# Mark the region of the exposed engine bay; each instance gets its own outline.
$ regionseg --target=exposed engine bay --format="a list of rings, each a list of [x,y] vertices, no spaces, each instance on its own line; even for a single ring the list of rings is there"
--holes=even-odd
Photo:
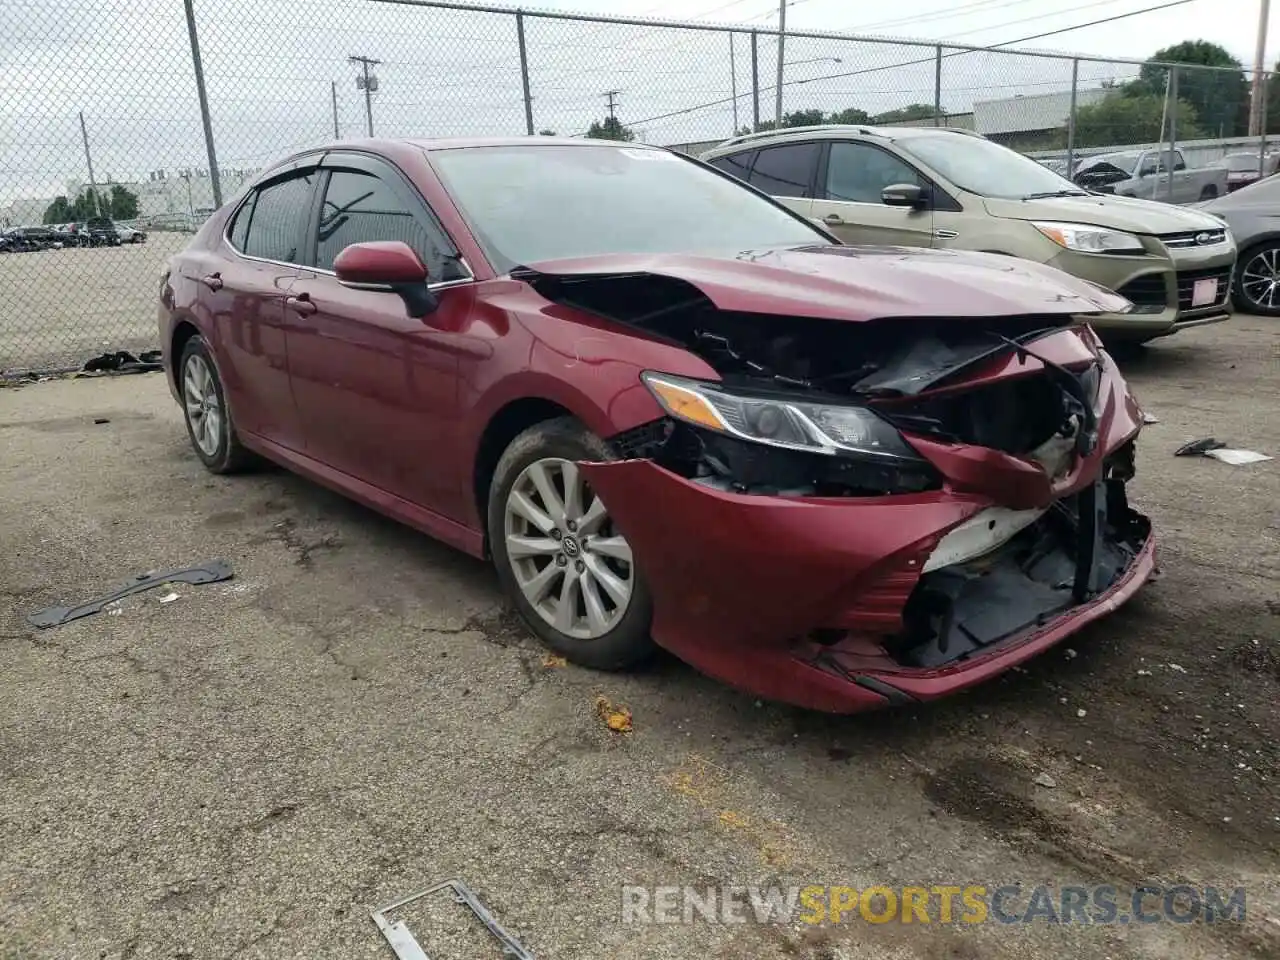
[[[1100,382],[1097,362],[1077,371],[1064,369],[1035,354],[1035,341],[1074,324],[1071,315],[1038,315],[973,319],[896,317],[855,323],[781,315],[722,311],[687,281],[647,273],[591,276],[522,275],[545,298],[645,331],[696,353],[721,375],[724,387],[760,398],[862,406],[898,430],[945,442],[977,445],[1038,460],[1052,476],[1066,468],[1075,452],[1088,454],[1097,440],[1093,403]],[[774,495],[864,496],[938,489],[943,480],[925,459],[885,463],[856,456],[833,456],[763,445],[668,418],[610,439],[624,456],[645,456],[680,474],[723,489]],[[964,372],[985,361],[1005,355],[1039,358],[1045,369],[968,388],[948,389]]]

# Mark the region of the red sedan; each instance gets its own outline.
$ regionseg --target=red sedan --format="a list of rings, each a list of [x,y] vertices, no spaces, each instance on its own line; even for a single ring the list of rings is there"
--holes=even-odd
[[[710,675],[762,696],[838,713],[937,697],[1006,670],[1119,606],[1152,574],[1155,547],[1148,522],[1125,499],[1142,415],[1113,362],[1081,318],[1127,308],[1121,297],[1047,267],[996,255],[841,246],[819,227],[715,169],[654,147],[531,137],[496,141],[374,141],[337,143],[278,163],[207,222],[163,276],[159,324],[168,372],[196,453],[212,472],[231,472],[256,453],[479,557],[490,557],[523,621],[552,649],[590,668],[618,668],[641,661],[658,643]]]

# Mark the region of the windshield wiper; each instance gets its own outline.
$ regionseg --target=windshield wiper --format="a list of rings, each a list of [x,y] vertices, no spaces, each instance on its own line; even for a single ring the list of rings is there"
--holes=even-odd
[[[1040,192],[1025,195],[1020,199],[1025,200],[1060,197],[1081,196],[1089,196],[1088,192],[1083,190],[1071,190],[1063,189],[1063,190]]]

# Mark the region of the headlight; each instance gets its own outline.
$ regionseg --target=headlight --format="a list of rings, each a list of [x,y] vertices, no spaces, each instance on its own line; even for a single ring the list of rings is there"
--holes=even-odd
[[[689,424],[749,441],[776,447],[829,455],[850,454],[886,460],[922,460],[905,442],[897,430],[871,411],[863,407],[806,402],[790,397],[776,397],[730,392],[718,384],[646,371],[641,379],[668,414]]]
[[[1140,239],[1132,234],[1091,225],[1044,221],[1032,223],[1034,227],[1045,236],[1062,247],[1073,251],[1091,253],[1141,253],[1145,250]]]

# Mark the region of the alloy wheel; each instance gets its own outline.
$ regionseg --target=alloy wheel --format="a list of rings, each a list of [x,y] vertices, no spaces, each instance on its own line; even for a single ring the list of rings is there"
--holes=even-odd
[[[184,371],[183,396],[186,415],[193,439],[201,452],[208,457],[215,457],[222,440],[224,420],[213,374],[206,360],[198,354],[192,354],[188,358]]]
[[[1243,266],[1241,278],[1241,288],[1246,298],[1254,304],[1272,310],[1280,306],[1280,247],[1269,247],[1261,250]]]
[[[577,639],[594,640],[610,632],[626,612],[634,590],[634,570],[630,545],[614,528],[605,505],[584,481],[575,462],[557,458],[544,458],[531,463],[519,474],[507,497],[504,513],[504,534],[506,550],[515,579],[526,600],[544,621],[563,634]]]

